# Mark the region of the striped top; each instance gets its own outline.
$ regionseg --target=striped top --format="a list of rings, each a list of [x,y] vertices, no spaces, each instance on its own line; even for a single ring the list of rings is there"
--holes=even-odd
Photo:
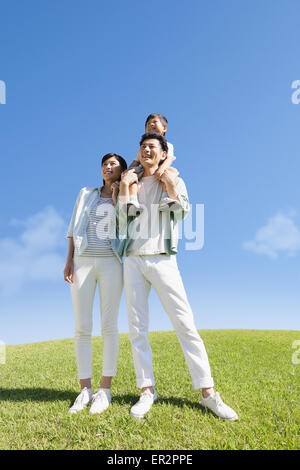
[[[81,256],[94,257],[110,257],[114,256],[109,236],[110,232],[110,228],[114,217],[115,217],[115,211],[112,199],[108,198],[99,197],[94,202],[91,207],[89,214],[89,218],[87,228],[87,234],[88,246],[83,252]]]

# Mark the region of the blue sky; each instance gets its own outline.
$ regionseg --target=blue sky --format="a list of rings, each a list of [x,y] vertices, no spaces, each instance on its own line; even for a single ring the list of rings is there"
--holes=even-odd
[[[70,1],[0,1],[0,80],[6,84],[6,104],[0,104],[1,205],[0,234],[0,338],[6,345],[72,337],[74,328],[70,294],[62,276],[67,248],[64,235],[78,191],[84,186],[99,186],[100,157],[109,152],[117,152],[130,163],[136,153],[146,116],[153,111],[167,115],[169,123],[167,137],[174,145],[177,167],[186,183],[192,205],[205,204],[205,243],[200,251],[186,251],[186,240],[180,241],[178,262],[198,328],[299,329],[300,273],[299,259],[300,247],[299,131],[300,105],[292,102],[292,83],[300,78],[298,46],[300,42],[298,1],[269,0],[187,1],[167,0],[154,7],[143,1]],[[150,297],[151,330],[171,330],[171,325],[153,292]],[[124,297],[120,309],[120,332],[128,332]],[[94,335],[100,335],[99,303],[96,298],[94,313]]]

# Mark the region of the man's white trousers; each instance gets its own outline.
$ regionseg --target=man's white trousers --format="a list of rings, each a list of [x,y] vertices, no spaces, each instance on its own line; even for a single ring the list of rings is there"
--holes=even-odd
[[[183,284],[177,265],[176,257],[165,255],[127,256],[124,263],[124,281],[130,337],[137,382],[139,388],[155,385],[153,370],[151,349],[148,338],[149,321],[148,298],[152,284],[157,293],[164,309],[168,315],[171,321],[182,348],[184,355],[192,380],[192,385],[194,389],[213,387],[214,384],[205,347],[195,327],[193,314],[189,305]]]

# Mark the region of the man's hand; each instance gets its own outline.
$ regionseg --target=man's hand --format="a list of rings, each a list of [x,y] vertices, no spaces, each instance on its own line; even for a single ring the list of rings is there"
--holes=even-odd
[[[170,168],[172,172],[173,170],[177,171],[177,175],[179,174],[178,170],[172,167],[171,166],[174,160],[176,160],[177,159],[173,156],[167,156],[167,158],[163,161],[154,174],[154,175],[157,180],[161,180],[160,179],[166,169]]]
[[[163,173],[163,174],[160,179],[163,185],[163,192],[167,192],[170,198],[179,200],[177,191],[176,186],[177,181],[179,172],[178,171],[178,170],[172,167],[168,167]]]
[[[172,167],[170,167],[163,171],[163,172],[159,179],[160,179],[161,182],[167,184],[165,185],[172,184],[176,184],[178,177],[179,173],[177,169]]]
[[[159,168],[155,171],[154,175],[157,180],[161,180],[161,178],[165,170],[163,167],[157,167]]]
[[[138,180],[137,173],[135,170],[131,169],[124,171],[121,176],[121,183],[125,183],[129,185],[133,184],[134,183],[138,183]]]
[[[69,261],[67,261],[64,271],[64,280],[70,284],[73,284],[74,280],[74,267],[73,260]]]

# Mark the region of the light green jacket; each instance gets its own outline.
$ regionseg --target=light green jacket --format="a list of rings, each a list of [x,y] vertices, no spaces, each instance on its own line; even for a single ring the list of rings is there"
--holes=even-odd
[[[169,213],[170,233],[170,237],[167,241],[167,249],[169,255],[177,254],[178,236],[178,227],[177,225],[178,221],[183,220],[190,210],[188,196],[184,181],[180,178],[178,178],[176,187],[177,186],[179,201],[167,199],[171,202],[174,201],[170,209]],[[116,214],[119,225],[119,236],[120,242],[118,252],[120,256],[127,256],[127,251],[131,241],[130,233],[131,231],[131,225],[136,216],[127,216],[127,204],[122,203],[119,197],[116,207]],[[167,193],[163,193],[162,197],[168,197]]]
[[[75,250],[75,254],[80,255],[84,252],[88,245],[87,232],[87,228],[90,210],[95,200],[99,198],[99,188],[90,187],[86,187],[81,189],[77,198],[69,225],[66,237],[73,237],[74,246]],[[113,217],[113,223],[110,228],[109,236],[113,252],[120,262],[122,261],[118,253],[119,249],[119,245],[118,232],[115,219]]]

